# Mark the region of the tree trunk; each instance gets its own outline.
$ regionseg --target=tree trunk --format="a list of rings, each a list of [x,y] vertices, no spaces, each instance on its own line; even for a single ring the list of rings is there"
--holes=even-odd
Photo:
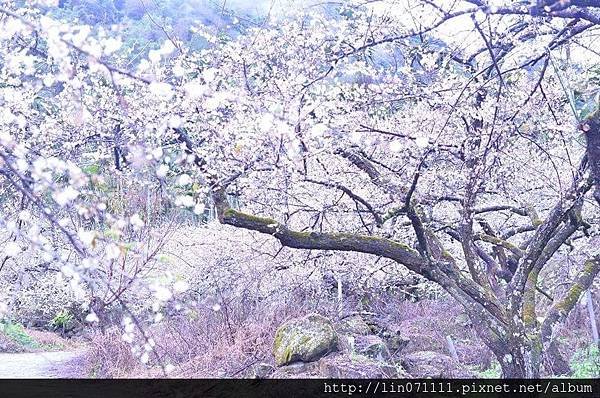
[[[562,356],[559,350],[557,343],[553,339],[544,352],[544,360],[543,360],[545,372],[552,376],[557,375],[568,375],[571,371],[568,361]]]
[[[587,148],[586,152],[590,166],[591,174],[593,178],[595,187],[594,196],[599,205],[600,203],[600,109],[593,114],[594,115],[589,116],[587,120],[582,123],[582,129],[586,136]]]
[[[541,350],[539,349],[540,345],[530,341],[524,341],[520,339],[509,342],[506,346],[506,351],[496,355],[502,370],[502,378],[509,379],[521,378],[524,379],[538,378],[540,369]]]

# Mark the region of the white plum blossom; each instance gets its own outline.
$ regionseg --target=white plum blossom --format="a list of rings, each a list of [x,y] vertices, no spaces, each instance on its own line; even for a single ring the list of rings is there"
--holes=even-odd
[[[390,142],[389,147],[390,151],[395,152],[400,152],[404,147],[403,143],[399,140],[394,140]]]
[[[216,78],[217,74],[217,73],[216,69],[212,68],[210,68],[203,71],[202,74],[203,79],[208,83],[210,83]]]
[[[316,139],[323,136],[329,129],[325,124],[316,124],[311,128],[309,133],[312,137]]]
[[[95,241],[97,237],[96,232],[92,230],[83,230],[83,229],[78,232],[78,236],[80,240],[84,245],[89,247],[93,246]]]
[[[178,115],[174,115],[169,118],[168,124],[170,128],[177,128],[181,127],[183,123],[183,119],[179,116]]]
[[[429,145],[429,141],[427,137],[420,135],[417,138],[416,136],[415,143],[416,145],[421,148],[425,148]]]
[[[177,185],[182,186],[188,185],[192,183],[192,178],[188,175],[190,174],[181,174],[177,179]]]
[[[186,94],[189,99],[197,99],[203,97],[207,92],[207,88],[205,85],[201,84],[197,81],[191,81],[185,84],[184,84],[183,88]]]
[[[192,207],[195,205],[195,201],[193,197],[190,195],[179,195],[175,200],[175,204],[176,206],[185,207]]]
[[[265,113],[261,118],[259,124],[259,126],[260,130],[266,132],[273,128],[274,124],[274,118],[272,114],[270,113]]]
[[[19,216],[18,217],[21,221],[25,221],[26,222],[31,220],[32,218],[31,212],[27,210],[23,210],[19,212]]]
[[[156,147],[158,148],[154,148],[151,153],[152,158],[156,160],[160,160],[163,157],[164,153],[162,148],[160,147]]]
[[[9,257],[14,257],[20,254],[22,249],[21,249],[20,245],[15,242],[10,241],[12,242],[7,242],[4,246],[4,254]]]
[[[169,301],[172,297],[172,293],[168,288],[161,286],[157,286],[156,285],[154,294],[158,301],[164,302]]]
[[[190,288],[189,283],[185,282],[187,281],[179,280],[173,284],[173,290],[177,293],[182,293],[186,291]]]
[[[134,229],[138,230],[145,226],[145,224],[143,220],[141,218],[137,212],[130,217],[130,222]]]
[[[145,352],[141,355],[140,360],[140,362],[144,364],[147,364],[149,361],[149,354],[146,352]]]
[[[171,85],[167,83],[161,82],[152,82],[149,86],[150,93],[160,99],[164,101],[169,101],[173,97],[174,93]]]
[[[8,312],[8,306],[4,301],[0,301],[0,317],[4,317]]]
[[[151,63],[156,64],[160,62],[162,57],[161,54],[162,53],[158,50],[150,50],[148,54],[148,59],[149,59]]]
[[[173,75],[177,77],[182,77],[185,75],[186,71],[184,67],[179,63],[178,63],[176,64],[175,64],[172,71],[173,71]]]
[[[165,164],[162,164],[157,168],[156,173],[157,177],[161,178],[165,178],[166,177],[169,170],[169,166]]]
[[[160,50],[159,50],[162,55],[168,55],[172,53],[172,52],[176,50],[176,47],[171,40],[166,40],[160,48]]]
[[[79,192],[71,186],[67,186],[67,187],[60,191],[53,194],[53,198],[59,205],[63,207],[67,205],[73,201],[79,196]]]
[[[205,210],[205,205],[202,203],[197,203],[194,207],[193,212],[197,215],[203,214]]]
[[[86,322],[93,323],[99,322],[99,319],[95,312],[91,312],[86,316],[85,320]]]
[[[116,244],[115,243],[111,243],[106,246],[105,250],[106,258],[110,260],[113,260],[119,258],[121,251],[120,247]]]
[[[5,131],[0,131],[0,145],[4,146],[5,147],[9,147],[14,142],[14,138],[9,132]]]
[[[121,40],[118,38],[108,38],[103,42],[104,48],[104,53],[105,55],[109,55],[113,53],[121,48],[122,44]]]

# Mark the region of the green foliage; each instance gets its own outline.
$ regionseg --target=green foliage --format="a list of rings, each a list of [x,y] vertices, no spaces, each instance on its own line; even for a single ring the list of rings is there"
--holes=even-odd
[[[63,309],[55,315],[50,324],[51,327],[56,330],[62,330],[63,332],[69,328],[72,324],[73,316],[68,310]]]
[[[30,348],[37,348],[38,346],[37,342],[34,341],[32,337],[27,334],[24,328],[21,324],[17,323],[13,323],[9,321],[0,321],[0,332],[13,341],[18,344],[25,347]]]
[[[600,91],[594,95],[587,98],[582,96],[576,104],[576,108],[579,113],[579,120],[586,120],[597,112],[600,106]]]
[[[59,7],[52,10],[53,14],[58,17],[69,20],[75,19],[82,23],[94,25],[97,24],[103,24],[107,25],[117,23],[123,16],[118,7],[120,1],[106,0],[60,0]]]
[[[572,378],[596,378],[600,377],[600,348],[595,344],[590,344],[589,346],[575,352],[571,360]]]
[[[82,171],[87,174],[90,175],[95,175],[100,174],[101,169],[99,164],[89,164],[91,165],[84,166],[82,167]]]
[[[61,0],[58,7],[53,7],[50,11],[51,15],[55,18],[71,22],[90,25],[95,29],[117,26],[123,41],[122,51],[137,58],[145,56],[149,50],[158,48],[162,42],[168,39],[166,34],[186,43],[188,47],[197,50],[208,47],[208,42],[199,35],[192,34],[190,28],[197,25],[212,26],[218,26],[221,34],[220,39],[225,42],[237,34],[239,30],[243,28],[241,23],[234,23],[233,12],[222,5],[208,0],[162,0],[142,2],[138,0]],[[259,21],[258,16],[247,15],[245,19],[252,21]],[[225,25],[230,32],[221,31]]]

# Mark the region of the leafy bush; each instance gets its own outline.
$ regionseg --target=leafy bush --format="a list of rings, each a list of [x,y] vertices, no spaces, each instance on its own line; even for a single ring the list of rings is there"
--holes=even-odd
[[[600,377],[600,350],[597,344],[590,344],[589,346],[575,352],[571,360],[572,377],[577,378],[595,378]]]
[[[50,326],[55,330],[59,330],[64,333],[71,327],[74,316],[67,310],[64,309],[59,312],[55,316],[50,323]]]
[[[24,324],[29,327],[47,328],[53,326],[54,320],[61,321],[60,319],[56,319],[57,315],[67,308],[71,309],[70,313],[73,314],[74,310],[83,302],[76,297],[66,281],[58,280],[52,275],[41,277],[22,288],[18,297],[18,301],[15,306],[14,313],[15,320]]]
[[[2,333],[11,340],[21,346],[28,348],[36,348],[38,345],[32,337],[27,334],[24,328],[21,324],[9,322],[10,321],[2,321],[0,324],[0,332]]]

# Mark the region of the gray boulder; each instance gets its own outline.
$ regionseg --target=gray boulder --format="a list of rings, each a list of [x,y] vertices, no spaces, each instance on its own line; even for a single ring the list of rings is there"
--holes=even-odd
[[[272,364],[262,362],[255,365],[254,366],[252,370],[252,374],[253,378],[259,379],[263,379],[268,378],[272,374],[275,372],[275,368]]]
[[[319,362],[319,372],[321,377],[328,378],[394,378],[408,376],[402,370],[391,364],[385,362],[381,362],[368,357],[357,355],[334,354],[323,358]]]
[[[354,341],[354,350],[356,353],[380,362],[391,361],[391,356],[390,351],[385,343],[380,337],[373,335],[369,335],[365,336],[355,336]]]
[[[420,351],[404,355],[401,360],[402,367],[412,376],[416,378],[474,378],[474,374],[452,358],[443,354],[431,351]]]
[[[336,325],[336,329],[340,334],[353,335],[368,335],[373,333],[369,326],[360,315],[353,315],[343,319]]]
[[[278,329],[275,336],[273,348],[273,352],[275,359],[275,363],[279,366],[285,365],[299,361],[307,362],[314,361],[329,353],[337,350],[338,337],[330,320],[318,314],[311,314],[304,317],[291,320],[281,325]]]

